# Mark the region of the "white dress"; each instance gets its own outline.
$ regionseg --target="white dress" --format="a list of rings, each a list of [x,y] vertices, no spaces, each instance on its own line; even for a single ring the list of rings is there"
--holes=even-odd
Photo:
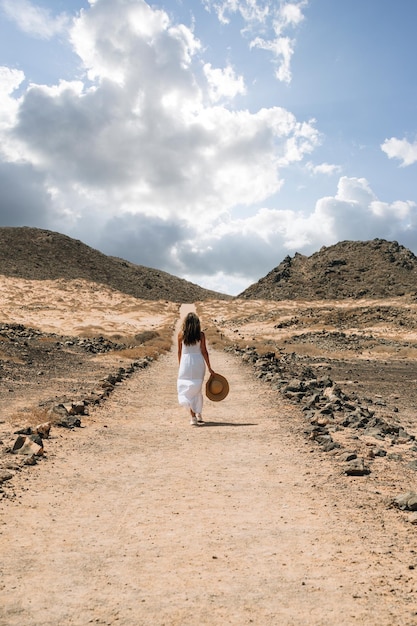
[[[203,400],[202,387],[205,374],[205,362],[201,351],[200,340],[196,344],[190,345],[186,345],[182,342],[182,349],[178,375],[177,386],[179,404],[190,409],[195,413],[202,413]]]

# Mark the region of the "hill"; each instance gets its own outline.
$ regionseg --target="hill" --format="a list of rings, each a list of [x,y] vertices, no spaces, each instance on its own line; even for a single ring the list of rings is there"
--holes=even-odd
[[[103,285],[135,297],[148,300],[168,300],[174,302],[192,302],[210,299],[229,299],[229,296],[205,289],[195,284],[162,271],[134,264],[119,258],[108,256],[88,246],[80,241],[58,233],[42,229],[26,227],[0,227],[0,274],[7,276],[32,280],[83,279]]]
[[[395,242],[378,239],[369,241],[343,241],[329,247],[324,247],[309,257],[297,253],[292,257],[288,256],[275,268],[264,277],[241,293],[237,298],[276,300],[301,300],[381,298],[409,295],[415,296],[417,292],[417,258],[411,251]]]

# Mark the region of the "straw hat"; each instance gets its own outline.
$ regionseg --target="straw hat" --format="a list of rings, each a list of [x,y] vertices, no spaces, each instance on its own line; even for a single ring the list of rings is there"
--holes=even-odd
[[[228,382],[225,377],[219,374],[215,373],[211,374],[206,384],[206,395],[210,400],[215,401],[221,401],[228,395],[229,391],[229,386]]]

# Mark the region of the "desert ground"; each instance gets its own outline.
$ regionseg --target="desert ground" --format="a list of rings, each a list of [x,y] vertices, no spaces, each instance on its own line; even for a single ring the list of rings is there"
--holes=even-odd
[[[416,403],[417,305],[410,300],[317,302],[211,301],[195,304],[207,334],[212,366],[230,380],[230,394],[220,404],[205,399],[203,427],[191,427],[183,408],[177,405],[175,382],[177,365],[175,338],[178,322],[189,308],[166,302],[141,301],[83,281],[28,281],[6,278],[0,283],[2,301],[0,327],[1,546],[0,619],[1,626],[83,625],[87,624],[156,625],[349,625],[407,626],[417,624],[417,545],[414,507],[399,506],[394,499],[416,490]],[[50,437],[43,440],[43,454],[33,457],[11,452],[18,431],[51,419]],[[339,405],[318,410],[321,400],[315,387],[314,402],[305,393],[292,392],[295,382],[325,379],[325,389],[339,390]],[[77,428],[58,427],[53,407],[83,401],[86,405]],[[349,454],[367,469],[360,475],[347,473]],[[346,417],[348,407],[370,420],[366,427]],[[108,387],[108,376],[122,370],[129,373]]]

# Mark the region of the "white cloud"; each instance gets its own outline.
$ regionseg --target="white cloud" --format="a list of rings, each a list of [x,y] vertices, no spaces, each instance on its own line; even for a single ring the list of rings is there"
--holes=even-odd
[[[278,18],[275,22],[275,30],[278,35],[284,27],[289,26],[297,26],[304,20],[304,16],[302,12],[302,8],[308,4],[305,0],[300,2],[286,2],[281,5],[278,14]]]
[[[12,69],[4,66],[0,66],[0,94],[8,95],[14,92],[20,85],[23,81],[25,77],[24,72],[20,71],[22,70]]]
[[[208,11],[213,10],[222,24],[228,24],[230,20],[229,16],[238,13],[246,24],[241,33],[250,37],[250,49],[258,48],[270,52],[275,69],[275,77],[282,82],[290,83],[292,78],[291,69],[291,62],[295,48],[295,40],[287,35],[286,32],[299,26],[304,19],[302,9],[308,4],[308,0],[288,1],[275,2],[277,0],[225,0],[218,2],[211,0],[203,0]]]
[[[226,101],[244,90],[243,79],[229,66],[220,71],[207,64],[202,74],[199,52],[201,46],[189,29],[172,23],[165,12],[151,9],[145,2],[136,0],[95,1],[90,11],[84,11],[73,24],[72,41],[94,83],[78,81],[63,81],[53,86],[31,85],[21,97],[18,119],[12,134],[25,160],[43,172],[49,189],[54,189],[53,198],[60,211],[76,220],[80,207],[95,206],[108,216],[116,210],[120,213],[137,213],[169,220],[175,217],[198,222],[202,229],[235,206],[261,202],[279,190],[283,182],[283,170],[312,152],[320,140],[314,121],[298,122],[294,115],[279,107],[265,108],[253,113],[246,110],[228,110]],[[216,106],[205,101],[204,96],[209,91],[215,101],[223,97],[226,102]]]
[[[291,60],[294,52],[294,41],[287,37],[281,37],[274,39],[267,40],[263,38],[257,37],[249,43],[251,48],[259,48],[271,52],[274,58],[275,59],[279,60],[278,67],[275,72],[276,78],[280,81],[290,83],[292,77],[290,67]]]
[[[200,234],[197,245],[194,239],[184,238],[177,250],[178,259],[191,279],[212,288],[219,288],[223,274],[231,277],[229,284],[235,286],[235,294],[277,266],[287,254],[293,254],[297,251],[306,254],[311,254],[324,245],[330,245],[342,240],[365,240],[377,237],[393,240],[406,240],[417,236],[417,205],[410,201],[396,201],[389,204],[378,199],[366,179],[342,177],[339,181],[336,195],[319,199],[311,212],[301,213],[297,211],[262,208],[254,215],[245,218],[220,220],[208,233]],[[193,272],[188,271],[192,266]]]
[[[131,103],[137,100],[138,94],[130,94],[114,83],[105,82],[95,89],[81,93],[78,83],[62,85],[58,90],[33,85],[25,96],[20,108],[19,120],[14,129],[14,136],[19,143],[26,146],[26,159],[45,171],[51,181],[59,181],[58,188],[74,190],[74,183],[88,196],[97,189],[105,192],[108,206],[124,207],[125,211],[144,212],[162,217],[185,216],[192,220],[198,215],[202,226],[237,204],[247,205],[261,201],[277,191],[282,184],[281,170],[310,153],[318,142],[318,134],[312,125],[298,122],[292,114],[280,108],[263,109],[253,115],[247,111],[230,111],[224,107],[201,107],[193,112],[182,111],[183,101],[188,102],[182,92],[172,109],[161,94],[141,94],[142,106],[135,112]]]
[[[19,29],[32,36],[42,39],[50,39],[66,31],[70,22],[68,16],[64,13],[54,16],[49,10],[32,3],[28,0],[1,0],[0,6],[7,18],[16,23]]]
[[[209,11],[213,10],[222,24],[227,24],[231,21],[229,16],[234,14],[239,13],[245,21],[250,23],[255,22],[263,22],[268,16],[270,12],[270,6],[271,2],[268,0],[223,0],[219,1],[207,0],[203,0],[204,5]]]
[[[387,203],[378,199],[366,179],[342,177],[339,181],[336,197],[328,197],[320,199],[316,205],[315,214],[318,220],[326,224],[333,243],[341,239],[356,239],[363,240],[378,237],[389,239],[401,239],[402,235],[411,229],[415,231],[417,224],[416,204],[411,201],[396,201],[392,203]]]
[[[414,164],[417,160],[417,141],[411,143],[405,139],[390,138],[385,140],[381,147],[382,151],[385,152],[390,159],[395,158],[402,161],[401,166],[404,167]]]
[[[277,79],[282,82],[290,83],[292,78],[291,69],[291,62],[295,48],[295,40],[285,35],[286,30],[297,26],[305,19],[301,9],[308,3],[304,1],[298,3],[292,2],[283,2],[273,14],[274,16],[272,25],[275,36],[267,38],[261,37],[255,37],[250,44],[250,48],[259,48],[271,52],[275,63],[277,66],[275,73]]]
[[[166,70],[178,63],[180,67],[186,67],[199,45],[189,30],[183,26],[170,28],[169,17],[165,11],[153,9],[143,0],[132,0],[108,2],[96,0],[89,11],[83,11],[80,17],[75,20],[71,33],[71,40],[75,50],[82,60],[91,80],[102,80],[109,79],[122,85],[142,78],[149,64],[149,73],[159,68],[158,77],[162,79],[162,69]],[[165,71],[164,79],[169,79],[169,72]],[[173,61],[170,66],[170,55]],[[180,68],[176,68],[176,76]]]
[[[25,77],[23,71],[0,66],[0,158],[7,162],[19,161],[21,152],[18,143],[9,135],[16,123],[20,104],[20,98],[15,96],[16,91],[24,81]]]
[[[217,102],[225,98],[232,99],[240,94],[245,94],[246,90],[243,77],[241,76],[236,76],[234,69],[230,65],[223,69],[219,68],[212,68],[211,64],[206,63],[203,68],[208,84],[209,95],[211,102]]]
[[[312,174],[316,174],[333,175],[341,172],[340,166],[333,164],[329,164],[325,162],[321,163],[322,164],[315,165],[311,162],[306,163],[306,167]]]
[[[15,122],[19,104],[19,101],[12,95],[19,87],[24,80],[25,76],[21,70],[11,69],[0,65],[0,130],[11,127]]]

